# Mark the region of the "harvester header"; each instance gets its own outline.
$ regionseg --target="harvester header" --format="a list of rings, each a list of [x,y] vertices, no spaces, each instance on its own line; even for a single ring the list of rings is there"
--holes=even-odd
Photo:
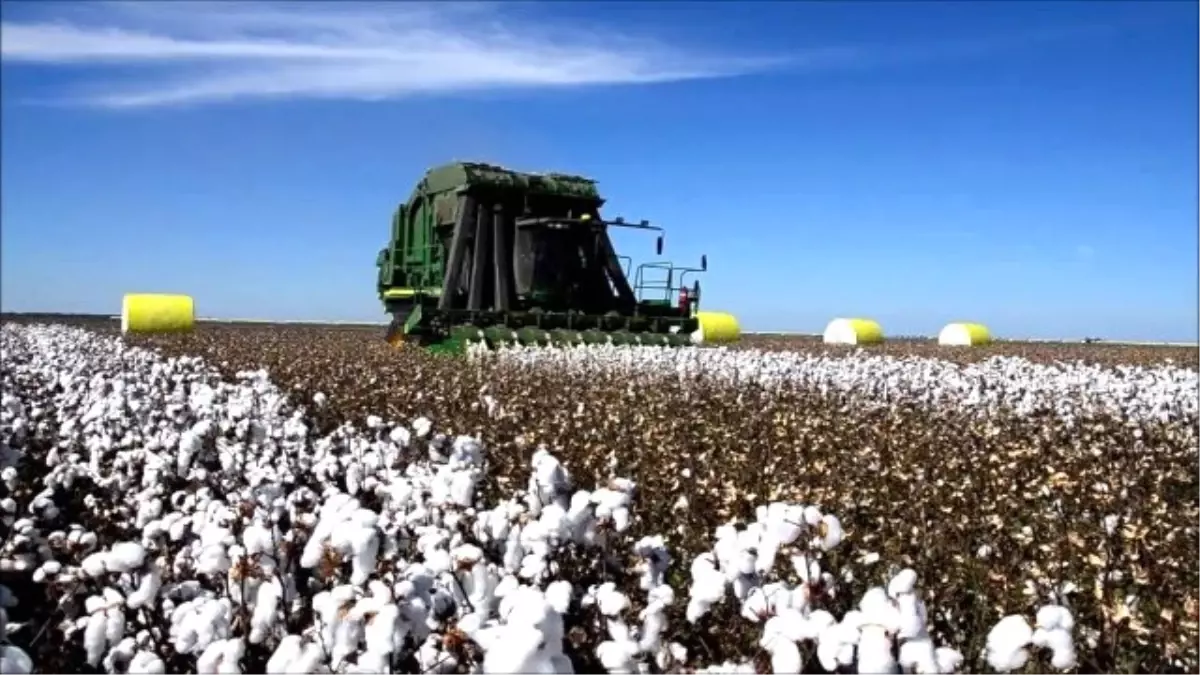
[[[699,280],[685,287],[686,277],[708,269],[705,255],[698,267],[680,267],[664,261],[639,265],[631,285],[632,260],[616,255],[607,228],[620,227],[657,231],[656,250],[661,256],[664,240],[661,229],[645,221],[606,220],[599,214],[604,202],[594,180],[573,174],[521,172],[483,163],[457,162],[429,169],[393,215],[390,241],[377,257],[379,296],[393,320],[387,335],[390,342],[459,347],[467,342],[539,344],[608,343],[684,346],[705,337],[697,312],[700,296]]]

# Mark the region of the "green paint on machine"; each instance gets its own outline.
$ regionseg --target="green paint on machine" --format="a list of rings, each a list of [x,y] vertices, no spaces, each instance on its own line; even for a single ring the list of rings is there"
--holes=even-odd
[[[632,260],[615,252],[607,228],[626,227],[658,232],[656,251],[662,254],[663,230],[644,221],[604,220],[599,213],[605,202],[592,179],[566,174],[520,172],[489,164],[457,162],[429,169],[393,215],[390,240],[377,257],[377,291],[385,309],[392,317],[388,340],[437,347],[439,351],[457,351],[470,342],[533,344],[580,344],[591,343],[687,345],[698,326],[699,281],[687,279],[708,269],[704,255],[698,267],[680,267],[667,262],[641,263],[630,283]]]

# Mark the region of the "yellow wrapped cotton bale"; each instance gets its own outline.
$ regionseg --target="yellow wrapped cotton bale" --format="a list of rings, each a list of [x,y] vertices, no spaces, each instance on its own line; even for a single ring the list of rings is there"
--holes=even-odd
[[[884,338],[880,324],[872,320],[857,318],[838,318],[831,321],[827,326],[822,337],[825,344],[856,345],[874,344],[882,342]]]
[[[941,330],[938,336],[938,345],[949,346],[976,346],[991,343],[991,335],[987,327],[980,323],[955,322],[947,325]]]
[[[740,327],[736,318],[732,314],[721,312],[714,312],[700,311],[695,314],[699,322],[699,327],[692,335],[693,341],[698,344],[723,344],[737,342],[740,337]]]
[[[121,329],[123,333],[152,333],[185,332],[192,330],[195,321],[193,300],[190,296],[161,294],[126,294],[123,298],[121,318]]]

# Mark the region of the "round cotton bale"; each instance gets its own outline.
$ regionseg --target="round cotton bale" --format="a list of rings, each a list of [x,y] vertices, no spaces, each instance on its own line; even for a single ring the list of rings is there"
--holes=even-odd
[[[976,346],[991,343],[991,334],[984,324],[964,322],[955,322],[947,325],[941,330],[938,336],[938,345],[949,346]]]
[[[123,298],[121,317],[121,329],[123,333],[155,333],[186,332],[192,330],[195,321],[194,302],[190,296],[165,294],[126,294]]]
[[[697,344],[726,344],[736,342],[740,339],[740,327],[736,317],[729,313],[700,311],[695,314],[699,322],[699,328],[692,335],[693,341]]]
[[[823,335],[824,344],[859,345],[874,344],[882,342],[884,338],[882,329],[879,323],[869,319],[855,318],[836,318],[827,325]]]

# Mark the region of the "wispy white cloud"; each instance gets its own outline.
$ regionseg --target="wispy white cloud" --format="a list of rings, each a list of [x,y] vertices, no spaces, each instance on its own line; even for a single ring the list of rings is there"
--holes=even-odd
[[[377,100],[432,93],[501,88],[639,84],[739,75],[780,64],[780,59],[700,53],[648,40],[613,34],[595,26],[554,26],[504,18],[522,11],[519,4],[499,7],[473,3],[420,4],[400,2],[372,5],[349,3],[263,3],[111,2],[76,6],[46,2],[57,14],[50,20],[3,21],[0,31],[0,52],[5,62],[64,67],[121,67],[121,74],[105,81],[91,80],[86,89],[69,91],[64,101],[108,108],[129,108],[271,98],[331,98]],[[834,50],[801,55],[810,60],[846,58],[847,54]]]
[[[1078,259],[1086,261],[1092,260],[1095,256],[1096,252],[1093,246],[1086,244],[1078,244],[1075,249],[1075,254]]]
[[[1003,35],[956,37],[933,43],[812,47],[777,55],[717,54],[632,36],[593,22],[550,22],[523,3],[443,2],[426,4],[415,2],[256,2],[95,0],[84,3],[26,3],[20,8],[36,15],[0,22],[0,57],[5,63],[78,69],[83,86],[63,92],[56,102],[122,109],[260,99],[309,98],[383,100],[415,95],[504,88],[556,88],[621,84],[643,84],[735,76],[777,67],[812,69],[897,67],[931,61],[964,59],[1109,31],[1108,27],[1082,26],[1053,27]]]

